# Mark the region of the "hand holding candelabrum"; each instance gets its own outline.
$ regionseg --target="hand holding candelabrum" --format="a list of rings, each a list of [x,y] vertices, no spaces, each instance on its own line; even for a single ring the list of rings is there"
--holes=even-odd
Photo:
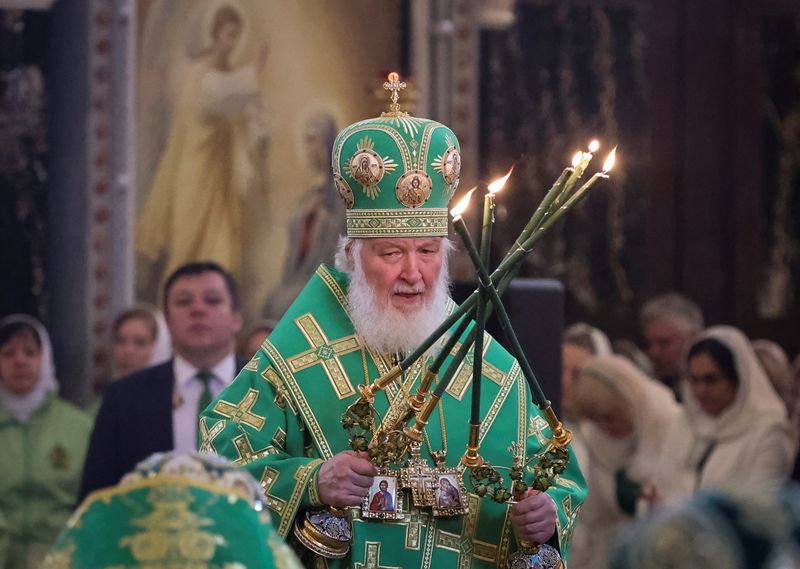
[[[537,543],[546,543],[554,535],[556,528],[557,511],[554,502],[546,492],[541,492],[530,487],[512,506],[510,510],[510,518],[512,526],[518,541],[529,541]]]
[[[379,473],[370,461],[366,452],[343,451],[335,455],[321,465],[318,477],[318,487],[320,498],[326,504],[336,507],[347,507],[360,505],[368,493],[374,477]]]

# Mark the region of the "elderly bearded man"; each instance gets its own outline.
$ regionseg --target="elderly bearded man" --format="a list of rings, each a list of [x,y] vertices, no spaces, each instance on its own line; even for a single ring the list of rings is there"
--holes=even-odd
[[[360,508],[378,472],[363,453],[349,451],[348,436],[340,424],[343,411],[358,398],[357,386],[386,373],[401,355],[412,352],[444,319],[453,306],[448,294],[448,203],[458,182],[460,162],[457,138],[447,127],[429,120],[411,117],[396,109],[378,118],[352,124],[338,135],[333,152],[334,180],[347,208],[348,235],[340,240],[335,267],[321,265],[268,339],[228,389],[207,408],[201,419],[202,449],[231,457],[261,481],[279,533],[288,535],[301,512],[325,505],[352,508],[354,542],[345,558],[323,560],[308,551],[304,561],[312,567],[494,567],[504,564],[519,538],[557,545],[565,557],[578,509],[585,495],[585,483],[573,455],[568,468],[545,494],[531,491],[514,506],[482,500],[471,494],[461,498],[469,513],[450,517],[435,516],[430,507],[414,503],[410,491],[402,492],[406,514],[399,520],[361,520]],[[487,335],[481,405],[483,420],[481,454],[493,465],[511,465],[510,444],[516,442],[525,446],[529,457],[544,449],[550,432],[530,396],[517,361]],[[450,467],[456,467],[467,443],[471,391],[469,359],[448,388],[427,426],[420,452],[432,467],[435,453]],[[374,400],[376,412],[381,420],[418,386],[429,358],[425,355]]]

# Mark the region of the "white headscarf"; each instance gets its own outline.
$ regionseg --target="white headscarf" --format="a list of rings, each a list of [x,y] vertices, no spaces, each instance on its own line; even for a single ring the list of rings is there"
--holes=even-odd
[[[739,330],[730,326],[715,326],[708,329],[695,340],[694,344],[704,339],[715,339],[729,349],[732,354],[739,381],[736,395],[732,404],[719,415],[715,417],[710,416],[704,412],[691,392],[691,386],[685,381],[682,386],[686,415],[694,433],[706,442],[720,441],[737,437],[757,424],[771,423],[778,424],[787,422],[786,408],[769,381],[747,337]]]
[[[612,354],[612,347],[607,335],[599,329],[583,322],[579,322],[571,325],[564,330],[564,337],[567,341],[572,337],[579,337],[584,336],[588,338],[591,345],[592,354],[598,356]]]
[[[581,421],[581,432],[593,451],[602,453],[605,447],[609,452],[609,460],[604,463],[613,469],[626,465],[627,474],[633,479],[642,482],[650,481],[656,459],[661,451],[667,426],[680,414],[680,407],[675,400],[672,391],[659,382],[652,380],[626,358],[613,354],[591,358],[580,372],[579,382],[586,376],[591,376],[603,382],[623,399],[631,411],[633,430],[632,436],[624,441],[613,439],[598,429],[586,424],[590,421]],[[620,463],[614,464],[613,455],[620,455]],[[621,454],[614,450],[618,448],[624,448],[625,452]]]
[[[38,409],[49,394],[58,391],[58,384],[55,374],[55,369],[51,344],[49,336],[43,325],[33,317],[22,314],[14,314],[0,320],[0,328],[12,323],[24,323],[32,326],[38,335],[41,345],[41,364],[39,378],[31,392],[21,395],[12,394],[0,382],[0,404],[20,422],[26,422],[34,411]]]
[[[163,312],[151,304],[144,302],[140,302],[131,307],[121,312],[117,317],[118,318],[124,313],[137,309],[146,311],[152,315],[156,325],[155,336],[152,353],[146,367],[151,367],[166,362],[172,358],[172,346],[170,333]],[[117,378],[121,377],[121,373],[113,369],[112,377]]]

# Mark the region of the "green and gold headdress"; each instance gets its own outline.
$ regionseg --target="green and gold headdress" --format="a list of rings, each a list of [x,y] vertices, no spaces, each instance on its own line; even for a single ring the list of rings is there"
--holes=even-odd
[[[128,568],[151,569],[244,569],[249,567],[300,569],[299,561],[271,524],[259,483],[250,475],[225,459],[211,454],[188,454],[171,453],[156,455],[141,463],[116,486],[94,492],[78,508],[42,565],[42,569],[119,569]]]
[[[458,185],[461,163],[459,143],[454,133],[447,127],[432,120],[413,117],[399,109],[399,91],[406,87],[396,73],[390,73],[384,87],[391,92],[391,103],[388,110],[379,117],[354,123],[340,132],[335,141],[332,156],[333,172],[336,189],[347,207],[347,235],[355,238],[445,236],[448,232],[448,203]]]

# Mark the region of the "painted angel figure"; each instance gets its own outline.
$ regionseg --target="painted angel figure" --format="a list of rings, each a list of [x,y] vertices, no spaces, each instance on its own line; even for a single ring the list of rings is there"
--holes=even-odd
[[[242,241],[241,232],[241,201],[259,181],[258,165],[263,162],[268,130],[266,116],[258,84],[267,59],[267,51],[263,46],[253,61],[237,65],[237,51],[240,47],[245,21],[241,12],[232,5],[223,4],[208,13],[206,28],[207,45],[192,56],[176,102],[169,131],[137,223],[136,250],[143,259],[152,264],[163,263],[161,274],[166,275],[179,265],[191,260],[211,260],[219,262],[236,274],[240,266]]]

